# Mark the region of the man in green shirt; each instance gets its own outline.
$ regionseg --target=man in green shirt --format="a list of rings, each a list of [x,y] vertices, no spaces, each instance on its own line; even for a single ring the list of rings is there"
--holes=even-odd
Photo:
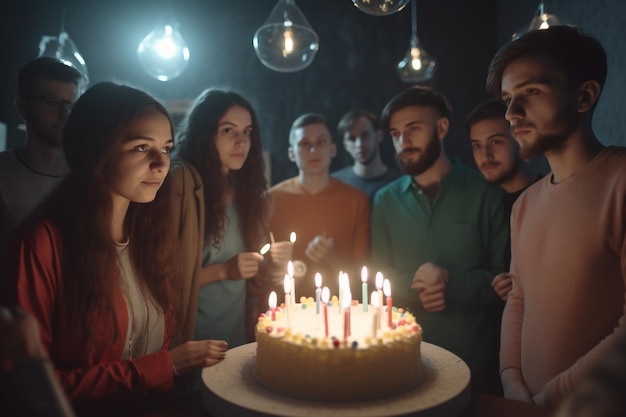
[[[395,96],[383,109],[382,120],[391,135],[400,165],[406,175],[379,190],[374,200],[371,219],[372,245],[372,263],[390,280],[395,304],[413,311],[423,329],[424,340],[442,347],[456,354],[466,362],[472,371],[472,388],[480,391],[490,376],[483,375],[487,361],[489,337],[491,331],[488,316],[489,305],[498,297],[492,286],[493,277],[507,269],[503,261],[509,226],[504,218],[501,191],[497,186],[487,184],[479,173],[446,156],[442,143],[448,132],[451,108],[446,98],[431,88],[415,86]]]

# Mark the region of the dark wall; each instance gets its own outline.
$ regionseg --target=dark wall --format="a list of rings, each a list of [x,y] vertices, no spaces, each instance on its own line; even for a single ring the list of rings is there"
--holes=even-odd
[[[0,120],[8,124],[8,147],[18,146],[23,140],[23,132],[17,129],[20,122],[12,102],[17,92],[15,74],[20,65],[36,55],[40,36],[59,34],[63,13],[65,28],[87,61],[92,83],[107,80],[127,82],[149,91],[163,100],[191,100],[206,87],[219,86],[235,89],[252,101],[259,114],[264,146],[272,155],[273,183],[295,174],[295,166],[287,160],[287,134],[291,121],[303,112],[323,112],[334,126],[343,113],[354,107],[363,107],[378,113],[390,97],[408,86],[400,81],[394,67],[408,50],[410,33],[410,7],[394,15],[382,17],[370,16],[356,9],[350,0],[295,0],[320,37],[320,48],[312,66],[297,73],[278,73],[265,68],[255,56],[251,38],[276,4],[277,0],[190,0],[168,1],[142,0],[22,0],[0,14],[1,57]],[[424,48],[439,60],[439,72],[432,84],[449,98],[454,108],[450,133],[445,142],[447,153],[473,166],[463,122],[465,114],[485,96],[484,83],[488,63],[498,47],[508,40],[511,33],[530,20],[538,2],[533,0],[416,0],[418,9],[418,34]],[[609,56],[609,76],[606,89],[597,110],[594,125],[605,144],[626,144],[626,106],[621,98],[626,91],[626,2],[619,0],[555,0],[547,2],[555,12],[598,36],[607,48]],[[152,79],[143,73],[136,58],[136,47],[167,7],[181,24],[181,31],[191,51],[190,65],[180,78],[164,83]],[[333,170],[350,162],[343,151],[333,162]],[[383,147],[385,159],[392,164],[391,142],[387,137]]]
[[[620,0],[546,0],[546,11],[553,13],[570,24],[576,25],[597,38],[603,45],[606,51],[608,59],[608,72],[606,84],[594,115],[594,130],[603,144],[626,146],[626,102],[624,98],[626,91],[626,1]],[[510,39],[510,33],[530,21],[539,1],[523,0],[498,0],[499,9],[498,18],[499,23],[498,36],[498,44],[502,45]]]
[[[295,166],[287,160],[287,134],[291,121],[302,113],[312,111],[324,113],[334,127],[343,113],[354,107],[363,107],[378,113],[390,97],[408,86],[400,81],[394,68],[408,49],[411,30],[411,7],[396,14],[383,17],[370,16],[355,8],[350,0],[300,0],[296,2],[320,37],[320,49],[311,67],[296,73],[278,73],[265,68],[256,57],[252,45],[253,32],[263,23],[275,4],[276,0],[183,0],[168,3],[149,0],[120,1],[68,0],[64,2],[49,0],[27,0],[15,4],[14,10],[0,16],[0,33],[3,39],[16,40],[6,45],[0,76],[5,80],[1,95],[0,119],[8,124],[9,147],[20,145],[24,134],[16,128],[20,121],[11,102],[16,94],[15,74],[20,64],[35,56],[41,34],[56,35],[60,29],[62,9],[65,9],[65,28],[87,61],[91,82],[110,80],[124,81],[146,89],[164,100],[193,98],[203,89],[210,86],[222,86],[235,89],[251,100],[258,111],[265,149],[272,153],[273,182],[295,174]],[[495,0],[424,0],[418,2],[418,34],[425,49],[439,60],[439,74],[432,84],[448,96],[454,108],[451,133],[446,142],[448,153],[472,164],[462,122],[466,112],[483,97],[484,72],[497,44],[496,27],[481,22],[496,20]],[[135,53],[138,43],[151,29],[166,4],[174,5],[170,9],[181,25],[181,31],[191,51],[190,65],[180,78],[164,83],[148,78],[139,67]],[[343,151],[333,163],[334,169],[350,162]],[[386,138],[384,158],[391,162],[391,145]]]

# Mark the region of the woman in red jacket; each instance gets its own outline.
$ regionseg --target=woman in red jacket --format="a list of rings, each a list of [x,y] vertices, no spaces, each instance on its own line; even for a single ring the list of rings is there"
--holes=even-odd
[[[64,153],[71,171],[50,197],[36,209],[15,234],[8,252],[10,297],[25,310],[37,318],[41,328],[42,342],[54,364],[62,386],[77,411],[92,410],[122,404],[130,407],[134,399],[171,390],[175,374],[184,374],[215,363],[224,358],[227,345],[222,341],[208,340],[189,342],[168,351],[168,347],[179,307],[172,283],[179,281],[181,270],[175,235],[168,217],[170,202],[167,177],[174,134],[172,122],[165,108],[148,94],[130,87],[107,82],[92,86],[77,102],[68,119],[63,132]]]

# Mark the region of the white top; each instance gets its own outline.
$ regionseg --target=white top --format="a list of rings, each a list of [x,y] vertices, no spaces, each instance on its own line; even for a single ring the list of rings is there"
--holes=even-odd
[[[129,258],[128,241],[124,243],[116,243],[119,255],[118,264],[120,271],[122,293],[126,302],[128,313],[128,329],[126,337],[125,346],[121,359],[129,359],[138,357],[161,350],[164,338],[164,317],[160,308],[153,300],[147,289],[137,280]]]

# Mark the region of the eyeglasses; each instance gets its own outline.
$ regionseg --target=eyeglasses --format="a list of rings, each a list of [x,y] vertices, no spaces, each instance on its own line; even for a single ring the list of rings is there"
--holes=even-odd
[[[38,99],[43,101],[44,105],[47,109],[59,111],[64,110],[70,111],[74,107],[75,102],[70,101],[54,96],[27,96],[24,98],[31,99]]]

